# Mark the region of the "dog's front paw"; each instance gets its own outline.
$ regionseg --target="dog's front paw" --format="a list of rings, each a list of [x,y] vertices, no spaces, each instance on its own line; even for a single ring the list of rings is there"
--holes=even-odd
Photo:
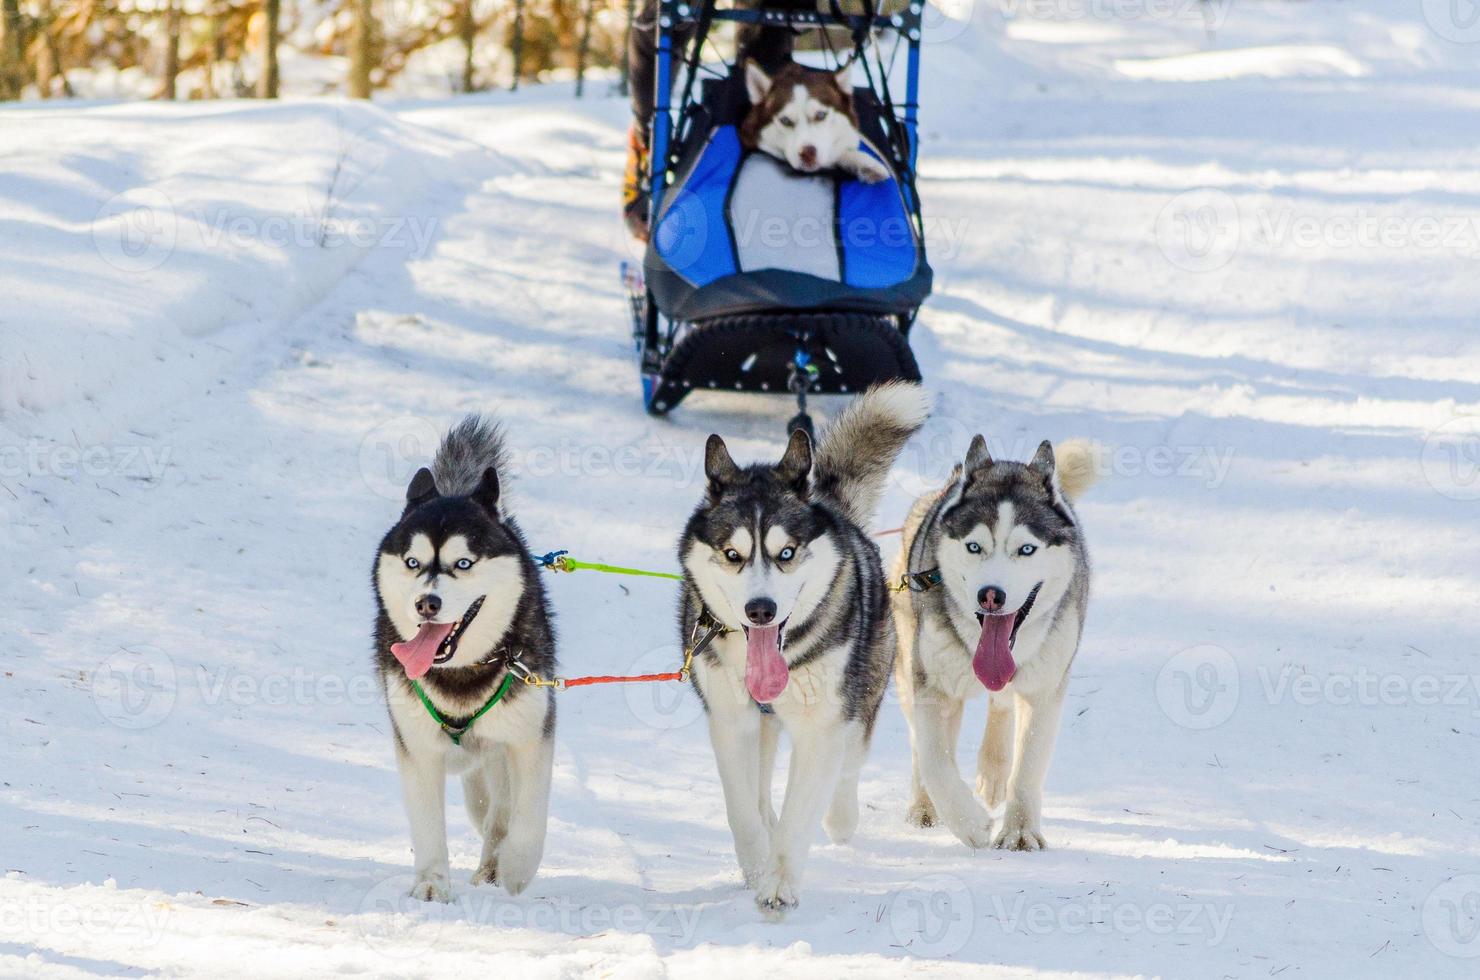
[[[786,913],[798,905],[796,885],[784,871],[774,868],[768,870],[760,876],[756,891],[756,905],[769,918],[776,920],[783,918]]]
[[[854,169],[855,175],[858,180],[866,184],[876,184],[888,180],[893,175],[889,169],[871,157],[866,157],[857,163]]]
[[[1009,804],[1001,828],[993,839],[992,846],[998,849],[1018,851],[1034,851],[1046,849],[1047,845],[1039,827],[1038,820],[1021,807]]]
[[[499,882],[510,895],[518,895],[528,886],[537,872],[542,856],[542,849],[540,845],[523,842],[511,837],[504,842],[495,859]]]
[[[972,849],[982,849],[991,845],[993,841],[991,830],[992,822],[989,814],[982,808],[974,803],[961,814],[942,814],[943,821],[961,842]]]
[[[418,874],[409,894],[411,898],[422,901],[431,902],[447,903],[451,901],[451,889],[447,874],[429,873]]]
[[[761,880],[770,846],[770,833],[763,831],[748,839],[736,838],[736,854],[738,863],[747,888],[756,888]]]
[[[1007,794],[1007,776],[1003,769],[998,768],[991,771],[985,771],[979,772],[976,784],[976,794],[984,802],[988,809],[995,809],[1005,801]]]
[[[474,872],[470,880],[471,884],[476,887],[487,884],[499,884],[497,856],[484,861]]]
[[[932,802],[929,797],[922,792],[911,803],[906,814],[906,821],[909,825],[924,829],[932,828],[938,824],[939,820]]]

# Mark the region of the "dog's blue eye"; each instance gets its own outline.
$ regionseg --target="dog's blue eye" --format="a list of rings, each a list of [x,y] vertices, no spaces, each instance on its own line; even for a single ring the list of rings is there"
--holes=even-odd
[[[979,543],[972,541],[968,541],[966,544],[966,548],[969,553],[976,554],[981,553],[982,549]]]
[[[420,567],[420,563],[419,560],[413,557],[409,557],[405,559],[405,566],[409,569],[416,569]]]
[[[724,557],[729,561],[733,563],[738,563],[742,560],[742,556],[735,549],[729,549],[724,552]]]
[[[464,558],[457,561],[455,565],[456,569],[465,570],[469,569],[473,566],[473,561],[467,558]]]
[[[828,114],[828,110],[822,110],[814,114],[813,121],[819,123],[825,120]]]
[[[1018,554],[1025,557],[1033,554],[1037,551],[1037,546],[1030,544],[1025,544],[1018,549]]]
[[[778,559],[781,561],[789,561],[795,556],[795,550],[790,547],[785,547],[778,555]]]
[[[792,128],[795,124],[794,120],[788,117],[780,117],[779,121],[782,126],[786,128]]]

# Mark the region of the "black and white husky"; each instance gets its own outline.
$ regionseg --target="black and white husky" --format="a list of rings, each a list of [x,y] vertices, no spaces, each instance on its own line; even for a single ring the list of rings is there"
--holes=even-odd
[[[461,774],[468,813],[485,841],[473,884],[498,883],[511,893],[522,892],[536,873],[544,851],[556,710],[551,689],[527,686],[510,664],[543,678],[555,676],[555,645],[545,593],[518,526],[501,507],[500,488],[505,452],[499,427],[472,415],[447,433],[430,469],[422,468],[411,481],[402,517],[381,541],[373,574],[378,610],[375,633],[377,668],[387,696],[414,856],[413,898],[448,902],[451,896],[445,818],[445,784],[448,773]]]
[[[946,487],[917,501],[907,519],[897,571],[910,588],[895,594],[894,607],[900,638],[896,677],[911,733],[914,792],[907,819],[924,828],[941,821],[967,846],[1035,850],[1046,846],[1040,827],[1043,785],[1056,737],[1071,664],[1077,652],[1089,595],[1090,565],[1080,525],[1071,503],[1095,480],[1093,452],[1087,443],[1041,444],[1031,463],[995,462],[978,434]],[[954,756],[965,700],[989,691],[989,717],[978,763],[977,802],[960,775]],[[1006,802],[1006,810],[994,836],[988,810]]]
[[[853,402],[824,434],[814,454],[806,434],[795,432],[778,464],[737,467],[720,436],[711,435],[706,448],[707,495],[688,521],[678,551],[684,574],[679,625],[685,644],[723,628],[695,661],[692,680],[704,704],[740,868],[761,909],[778,914],[795,905],[804,863],[822,806],[831,800],[823,824],[834,842],[850,839],[858,820],[857,783],[896,650],[880,553],[866,531],[887,473],[907,440],[926,420],[929,400],[917,385],[897,383],[874,388]],[[771,785],[778,738],[783,727],[792,741],[791,767],[779,820],[771,805]]]

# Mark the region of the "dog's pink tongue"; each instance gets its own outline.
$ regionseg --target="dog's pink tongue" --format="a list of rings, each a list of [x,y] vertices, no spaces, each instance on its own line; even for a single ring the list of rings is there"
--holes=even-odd
[[[760,703],[770,703],[782,693],[788,682],[788,667],[781,654],[779,642],[780,626],[763,627],[750,627],[747,632],[747,650],[746,685],[753,698]]]
[[[1016,615],[983,616],[982,629],[972,663],[974,671],[985,687],[994,692],[1002,690],[1013,678],[1016,668],[1010,648],[1010,639]]]
[[[409,679],[416,680],[428,673],[435,659],[439,647],[453,629],[455,624],[423,623],[412,640],[391,644],[391,650],[404,669]]]

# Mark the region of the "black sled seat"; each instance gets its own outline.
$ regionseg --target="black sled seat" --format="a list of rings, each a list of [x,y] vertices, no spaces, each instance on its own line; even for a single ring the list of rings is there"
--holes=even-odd
[[[849,393],[889,379],[920,380],[919,370],[906,339],[917,310],[930,291],[933,276],[926,257],[912,181],[899,180],[897,160],[878,149],[887,144],[880,108],[869,88],[854,91],[862,136],[860,148],[888,166],[895,177],[870,185],[841,173],[801,174],[766,154],[743,149],[737,127],[748,108],[740,71],[727,78],[706,83],[705,98],[693,108],[673,181],[664,194],[643,263],[648,308],[646,330],[639,332],[645,399],[649,412],[667,413],[695,388],[796,394],[804,404],[807,393]]]

